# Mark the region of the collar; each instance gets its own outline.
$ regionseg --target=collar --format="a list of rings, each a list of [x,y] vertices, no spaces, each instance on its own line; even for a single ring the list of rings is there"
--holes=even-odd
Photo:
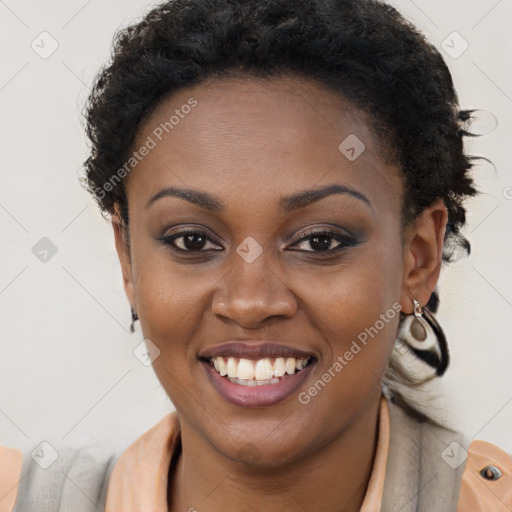
[[[404,512],[454,512],[457,508],[457,502],[464,465],[461,461],[457,460],[458,465],[453,464],[453,461],[446,458],[446,453],[453,448],[461,456],[465,451],[463,447],[464,442],[460,433],[425,422],[421,422],[410,416],[399,405],[388,401],[390,416],[390,441],[381,512],[393,512],[397,510]]]
[[[179,418],[175,411],[167,415],[154,426],[135,441],[121,454],[112,471],[108,486],[105,512],[132,512],[144,510],[155,512],[168,512],[167,503],[167,479],[171,459],[180,441],[181,434]],[[380,509],[382,498],[388,454],[390,433],[390,421],[387,400],[382,396],[380,401],[378,438],[373,467],[365,497],[360,512],[373,512]]]

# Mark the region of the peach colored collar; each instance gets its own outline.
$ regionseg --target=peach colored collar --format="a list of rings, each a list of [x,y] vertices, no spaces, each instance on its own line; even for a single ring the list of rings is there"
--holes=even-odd
[[[130,445],[121,455],[114,467],[109,481],[105,512],[138,512],[142,511],[161,512],[168,512],[167,503],[167,478],[171,458],[180,440],[180,425],[177,412],[168,414],[159,422]],[[378,440],[374,464],[366,495],[360,512],[375,512],[380,510],[382,497],[389,445],[390,422],[388,404],[383,396],[380,403]]]

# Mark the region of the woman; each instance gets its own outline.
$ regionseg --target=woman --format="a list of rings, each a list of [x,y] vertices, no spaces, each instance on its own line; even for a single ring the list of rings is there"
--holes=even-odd
[[[442,511],[511,510],[512,459],[497,447],[479,440],[463,447],[461,436],[430,420],[401,390],[400,382],[418,383],[410,368],[412,353],[439,377],[449,364],[446,339],[434,316],[438,303],[436,286],[442,264],[457,247],[470,247],[460,232],[465,223],[464,199],[477,193],[470,178],[471,158],[464,155],[462,138],[471,112],[459,111],[450,73],[437,50],[390,6],[373,0],[177,0],[155,7],[141,22],[118,33],[112,62],[99,74],[87,108],[87,132],[93,144],[84,181],[103,211],[110,216],[133,321],[140,320],[153,370],[178,411],[167,416],[118,456],[101,457],[82,450],[63,454],[47,472],[27,463],[25,474],[14,451],[4,451],[21,479],[8,511],[40,510],[181,511],[279,510],[284,511]]]

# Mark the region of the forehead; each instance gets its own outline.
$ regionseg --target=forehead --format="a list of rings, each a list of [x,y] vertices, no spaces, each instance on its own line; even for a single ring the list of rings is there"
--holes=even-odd
[[[236,198],[241,195],[261,202],[263,197],[271,197],[334,181],[349,183],[364,189],[376,201],[400,200],[402,185],[400,175],[395,167],[389,163],[382,141],[376,137],[369,117],[338,93],[316,82],[300,77],[285,76],[266,79],[251,77],[216,78],[180,90],[164,99],[140,126],[134,149],[147,145],[152,147],[128,178],[134,184],[131,195],[148,198],[162,188],[174,184],[191,188],[208,189],[220,196]]]

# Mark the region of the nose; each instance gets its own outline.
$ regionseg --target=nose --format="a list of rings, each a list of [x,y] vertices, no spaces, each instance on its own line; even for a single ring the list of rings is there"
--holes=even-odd
[[[252,329],[257,328],[270,317],[292,318],[298,308],[294,295],[279,275],[277,270],[272,269],[264,252],[254,261],[249,263],[237,254],[233,255],[232,261],[229,269],[222,279],[212,299],[212,314],[230,319],[243,327]]]

